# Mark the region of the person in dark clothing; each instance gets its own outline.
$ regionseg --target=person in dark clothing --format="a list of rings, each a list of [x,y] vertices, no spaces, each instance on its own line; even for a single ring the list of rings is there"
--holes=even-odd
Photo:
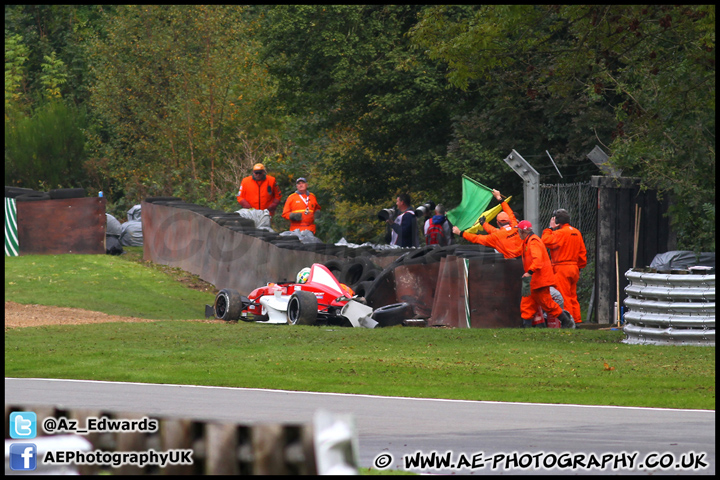
[[[424,230],[426,241],[426,245],[438,244],[441,246],[445,246],[454,244],[453,226],[446,216],[446,211],[444,205],[438,204],[435,208],[435,215],[428,219],[425,224]]]
[[[400,213],[393,219],[388,218],[387,223],[392,227],[391,240],[390,244],[402,247],[419,247],[419,242],[417,221],[414,210],[411,207],[411,200],[409,194],[399,194],[396,200],[397,211]]]

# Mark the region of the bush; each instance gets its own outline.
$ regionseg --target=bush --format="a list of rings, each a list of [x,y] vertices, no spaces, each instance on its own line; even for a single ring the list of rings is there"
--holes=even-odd
[[[43,189],[81,187],[86,180],[83,168],[85,136],[83,132],[86,121],[84,112],[76,107],[67,105],[63,101],[57,100],[42,104],[29,116],[17,113],[5,117],[5,175],[7,184]]]

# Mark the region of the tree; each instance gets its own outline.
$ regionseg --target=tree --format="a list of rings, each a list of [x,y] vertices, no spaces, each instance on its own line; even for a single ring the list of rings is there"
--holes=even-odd
[[[84,111],[59,99],[55,99],[44,103],[34,109],[29,116],[16,112],[5,119],[5,174],[7,184],[39,189],[64,188],[87,186],[86,177],[83,169],[85,138],[83,129],[87,126]]]
[[[530,105],[543,105],[545,122],[552,122],[554,133],[545,127],[542,135],[550,139],[559,137],[569,148],[566,153],[582,158],[587,151],[579,135],[562,135],[564,129],[582,124],[593,129],[598,141],[610,151],[612,163],[623,169],[625,175],[641,177],[643,186],[673,195],[674,205],[671,212],[682,248],[714,251],[714,228],[709,232],[706,226],[714,223],[715,125],[714,6],[657,5],[649,6],[490,6],[473,7],[434,7],[424,10],[410,36],[432,57],[448,64],[448,80],[456,88],[486,92],[491,81],[499,77],[507,82],[506,92],[512,99],[524,94]],[[511,115],[497,115],[504,120]]]
[[[21,105],[23,93],[23,87],[26,77],[26,68],[25,64],[27,60],[29,52],[28,48],[23,44],[21,35],[12,35],[5,38],[5,117],[7,122],[9,113],[14,110],[22,109]]]
[[[255,28],[244,7],[236,6],[143,6],[119,6],[117,12],[109,19],[106,36],[96,36],[91,43],[91,67],[94,78],[91,94],[91,102],[97,123],[91,134],[93,172],[98,173],[105,165],[110,166],[109,191],[118,197],[128,197],[125,202],[136,202],[151,194],[171,194],[192,200],[213,201],[220,179],[216,172],[235,157],[231,154],[240,144],[245,132],[262,134],[262,127],[256,122],[253,110],[259,98],[272,92],[263,71],[256,63],[257,45],[251,38]],[[221,184],[224,198],[231,198],[237,187]]]
[[[277,99],[290,114],[302,117],[305,127],[302,137],[311,139],[304,152],[322,164],[321,172],[343,187],[335,192],[340,199],[360,203],[388,202],[400,191],[440,190],[451,178],[438,168],[435,158],[443,153],[450,134],[450,114],[454,94],[445,88],[443,76],[434,63],[412,51],[405,34],[414,23],[420,7],[377,5],[284,5],[268,8],[260,31],[264,54],[270,72],[278,81]]]

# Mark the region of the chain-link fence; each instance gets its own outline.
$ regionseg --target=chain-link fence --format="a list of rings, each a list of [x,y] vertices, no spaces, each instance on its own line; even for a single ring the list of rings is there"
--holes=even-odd
[[[592,293],[595,274],[595,249],[597,206],[597,189],[588,183],[575,183],[571,184],[540,185],[539,198],[539,219],[540,225],[534,229],[538,234],[542,235],[542,230],[548,226],[553,211],[559,208],[565,208],[570,213],[570,224],[578,229],[582,233],[587,252],[587,267],[582,270],[577,290],[582,311],[583,321],[587,321],[587,312]]]

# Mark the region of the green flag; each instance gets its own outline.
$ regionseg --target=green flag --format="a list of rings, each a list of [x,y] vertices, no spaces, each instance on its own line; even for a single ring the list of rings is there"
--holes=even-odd
[[[462,230],[466,230],[474,225],[479,217],[485,210],[493,197],[492,190],[463,174],[462,181],[462,185],[463,191],[461,204],[447,213],[447,216],[451,223]]]

